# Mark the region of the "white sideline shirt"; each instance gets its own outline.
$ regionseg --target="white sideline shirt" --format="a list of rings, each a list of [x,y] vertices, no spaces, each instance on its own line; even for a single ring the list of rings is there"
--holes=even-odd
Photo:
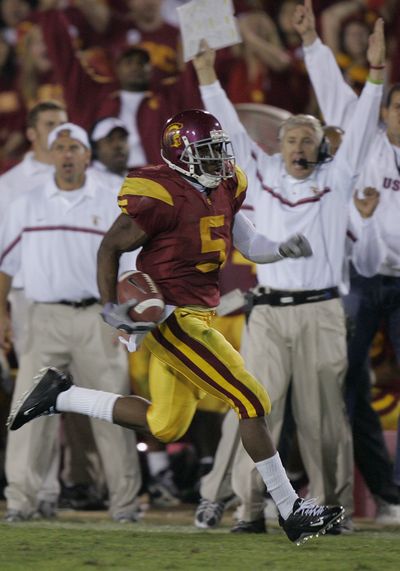
[[[48,164],[35,160],[32,152],[28,152],[24,157],[22,161],[12,168],[0,176],[0,224],[4,217],[5,212],[10,204],[23,193],[32,189],[46,181],[49,175],[53,173],[54,169],[53,165]]]
[[[27,298],[37,302],[56,302],[62,300],[79,300],[92,297],[100,298],[96,280],[96,270],[97,252],[103,236],[120,213],[115,192],[99,184],[98,178],[88,173],[83,187],[72,196],[69,191],[62,191],[56,186],[53,176],[49,175],[46,183],[22,195],[12,203],[6,212],[4,222],[0,231],[0,270],[13,277],[20,269]]]
[[[122,90],[120,92],[121,104],[119,117],[126,127],[129,133],[129,158],[128,163],[131,168],[146,165],[148,162],[142,145],[137,123],[137,116],[140,105],[146,94],[146,92],[130,92]]]
[[[275,242],[281,242],[298,233],[304,234],[311,244],[314,256],[257,266],[258,282],[274,289],[297,290],[321,289],[340,285],[342,279],[349,206],[356,178],[362,166],[377,123],[383,86],[367,83],[355,109],[353,120],[333,161],[316,167],[312,174],[305,180],[299,180],[290,176],[286,171],[281,154],[268,155],[249,137],[234,108],[219,83],[201,87],[201,93],[206,109],[218,118],[231,139],[237,162],[247,175],[249,200],[254,208],[254,221],[256,230]]]
[[[54,171],[53,165],[37,161],[34,157],[34,153],[31,151],[26,153],[22,161],[2,175],[0,177],[0,227],[4,219],[5,213],[12,202],[23,194],[44,183],[47,179]],[[23,286],[21,275],[17,274],[13,280],[13,288],[21,289]]]
[[[380,194],[380,201],[373,216],[376,221],[379,232],[386,247],[387,254],[377,272],[386,275],[400,277],[400,148],[391,144],[384,129],[380,128],[378,120],[374,124],[373,142],[354,187],[361,198],[365,187],[374,187]],[[306,65],[322,112],[327,124],[339,126],[346,130],[351,122],[358,100],[357,96],[344,80],[332,52],[318,38],[312,45],[304,48]]]

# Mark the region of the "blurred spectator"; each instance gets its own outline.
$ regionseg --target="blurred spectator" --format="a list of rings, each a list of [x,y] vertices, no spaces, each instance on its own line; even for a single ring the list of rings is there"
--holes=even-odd
[[[161,9],[162,0],[126,0],[127,13],[123,15],[113,14],[105,37],[109,43],[109,49],[119,51],[128,45],[138,45],[146,50],[150,56],[152,68],[151,84],[153,89],[158,88],[162,80],[176,76],[182,68],[181,42],[179,30],[163,20]]]
[[[370,32],[370,27],[363,19],[355,18],[350,18],[343,23],[340,33],[339,46],[339,51],[336,55],[337,62],[348,84],[360,93],[367,78],[369,69],[367,59],[365,54],[368,47],[368,39]]]
[[[15,164],[21,157],[25,143],[24,130],[25,116],[25,112],[18,89],[17,72],[14,48],[7,43],[0,34],[0,174]]]
[[[94,68],[73,49],[71,38],[68,31],[68,22],[62,11],[48,10],[38,14],[49,53],[58,79],[63,85],[69,117],[76,123],[89,128],[100,118],[112,116],[117,117],[123,121],[130,134],[129,146],[130,150],[129,166],[136,166],[160,161],[160,133],[165,120],[182,108],[201,105],[197,87],[189,83],[187,75],[183,74],[177,83],[166,85],[154,93],[149,90],[150,86],[151,66],[147,51],[139,47],[126,45],[116,54],[112,69]],[[82,105],[82,92],[86,101],[91,104]]]
[[[97,122],[93,127],[90,134],[90,138],[92,149],[92,164],[89,170],[92,169],[99,173],[107,183],[115,187],[118,192],[128,169],[129,148],[128,141],[129,133],[123,122],[119,119],[114,117],[107,117]]]
[[[303,113],[308,110],[310,98],[310,86],[304,63],[304,57],[300,38],[293,25],[293,15],[297,4],[297,0],[285,0],[279,4],[279,10],[277,18],[277,29],[283,46],[290,58],[290,65],[284,69],[279,71],[271,70],[270,77],[270,95],[268,103],[287,110],[293,113]]]
[[[61,83],[57,81],[55,70],[44,41],[42,31],[40,27],[34,24],[27,23],[21,28],[21,32],[17,47],[19,63],[19,85],[20,91],[24,104],[27,109],[31,108],[39,102],[45,100],[54,100],[64,104],[63,91],[63,87]]]
[[[15,45],[17,42],[17,28],[20,23],[27,19],[30,14],[32,9],[36,3],[35,0],[2,0],[0,3],[0,26],[1,34],[10,45]]]
[[[54,170],[47,144],[48,134],[57,126],[67,121],[67,117],[64,106],[54,101],[42,101],[30,110],[27,117],[27,124],[26,137],[31,145],[31,149],[20,163],[0,177],[0,220],[3,218],[5,210],[9,207],[11,203],[23,193],[42,183],[45,178]]]
[[[75,49],[85,49],[102,43],[101,38],[109,23],[111,15],[111,7],[107,0],[74,0],[65,2],[65,0],[38,0],[37,4],[40,10],[55,9],[62,9],[67,17],[69,24],[69,32],[74,43]]]
[[[287,69],[292,60],[283,48],[273,22],[265,12],[259,11],[253,11],[242,15],[238,21],[243,43],[232,48],[233,53],[236,53],[236,57],[230,65],[228,80],[226,86],[227,93],[233,103],[249,102],[260,103],[269,103],[269,93],[270,89],[269,70],[281,71]]]

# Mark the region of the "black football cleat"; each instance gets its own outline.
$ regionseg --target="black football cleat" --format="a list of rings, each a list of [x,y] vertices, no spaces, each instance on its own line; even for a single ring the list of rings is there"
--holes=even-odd
[[[313,537],[317,537],[324,534],[338,524],[344,519],[344,515],[345,509],[341,506],[319,506],[315,504],[313,499],[305,500],[298,497],[293,506],[293,511],[285,521],[280,515],[279,523],[291,541],[299,545]]]
[[[35,418],[45,415],[52,415],[58,413],[56,409],[56,401],[57,397],[60,393],[69,389],[72,385],[72,376],[53,367],[49,367],[40,370],[39,374],[34,379],[34,384],[32,388],[24,394],[11,412],[7,420],[7,426],[9,430],[16,430]]]

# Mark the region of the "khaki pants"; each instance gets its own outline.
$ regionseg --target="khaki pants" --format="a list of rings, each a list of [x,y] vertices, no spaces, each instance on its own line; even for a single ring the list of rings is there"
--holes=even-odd
[[[24,392],[31,388],[34,376],[41,367],[52,366],[63,369],[73,368],[77,375],[78,386],[129,395],[129,386],[126,354],[114,335],[113,330],[102,322],[98,305],[80,309],[56,304],[34,304],[30,316],[31,322],[29,326],[30,336],[27,349],[21,356],[12,405],[14,406]],[[30,513],[37,508],[38,496],[58,448],[59,416],[38,418],[14,432],[9,433],[6,454],[6,473],[8,485],[5,491],[8,508]],[[141,475],[136,446],[136,438],[133,432],[106,422],[91,419],[95,441],[101,457],[110,498],[110,515],[132,512],[135,508],[135,499],[141,484]]]
[[[253,310],[244,336],[242,351],[247,368],[266,388],[271,398],[272,410],[268,418],[274,442],[278,442],[282,428],[287,390],[292,379],[292,407],[297,429],[301,454],[310,482],[309,493],[321,503],[342,503],[350,516],[353,510],[353,455],[351,434],[345,410],[342,392],[346,363],[345,329],[343,309],[340,300],[331,300],[323,302],[287,307],[256,306]],[[232,470],[232,488],[244,503],[242,517],[246,520],[256,520],[262,513],[262,486],[254,465],[240,444],[235,455],[232,451],[239,440],[233,419],[226,417],[222,438],[213,469],[202,481],[201,496],[214,501],[223,498],[227,488],[226,475]]]

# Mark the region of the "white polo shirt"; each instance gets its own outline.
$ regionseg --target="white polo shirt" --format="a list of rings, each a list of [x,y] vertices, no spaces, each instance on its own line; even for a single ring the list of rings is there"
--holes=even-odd
[[[48,175],[46,184],[38,187],[16,199],[6,212],[0,235],[0,270],[12,276],[21,271],[26,297],[38,302],[56,302],[62,300],[79,300],[92,297],[99,297],[96,279],[96,265],[97,253],[101,240],[120,212],[117,203],[115,192],[100,184],[98,179],[89,173],[83,187],[77,191],[62,191],[56,186],[52,175]]]
[[[370,148],[359,177],[356,182],[355,187],[360,197],[366,187],[372,187],[380,192],[380,202],[373,216],[376,221],[381,235],[386,247],[387,254],[377,273],[400,277],[400,148],[391,144],[384,129],[380,128],[377,120],[374,124],[373,144]],[[305,61],[322,113],[327,124],[339,126],[346,130],[351,122],[357,105],[357,96],[354,92],[345,82],[332,52],[317,39],[312,45],[305,48]]]
[[[54,173],[54,166],[35,160],[32,151],[26,154],[21,162],[0,176],[0,224],[4,216],[4,214],[10,204],[24,192],[29,191],[38,186],[47,180],[49,174]]]
[[[109,187],[110,189],[114,189],[117,194],[118,194],[124,180],[124,176],[119,175],[114,173],[107,169],[107,168],[104,164],[97,160],[94,160],[88,168],[86,172],[89,173],[94,173],[99,179],[102,184]]]
[[[217,81],[216,83],[201,88],[202,97],[207,110],[217,117],[231,139],[237,163],[247,173],[249,202],[254,206],[254,221],[256,229],[273,241],[282,242],[294,234],[300,233],[305,235],[311,244],[314,256],[294,260],[289,259],[279,263],[258,265],[257,272],[259,283],[275,289],[298,290],[321,289],[341,284],[348,216],[348,208],[357,175],[360,171],[378,119],[382,87],[368,83],[365,87],[356,108],[352,124],[348,129],[342,144],[333,161],[316,167],[312,174],[304,180],[295,179],[287,173],[281,154],[268,155],[250,138],[240,121],[234,108]]]

